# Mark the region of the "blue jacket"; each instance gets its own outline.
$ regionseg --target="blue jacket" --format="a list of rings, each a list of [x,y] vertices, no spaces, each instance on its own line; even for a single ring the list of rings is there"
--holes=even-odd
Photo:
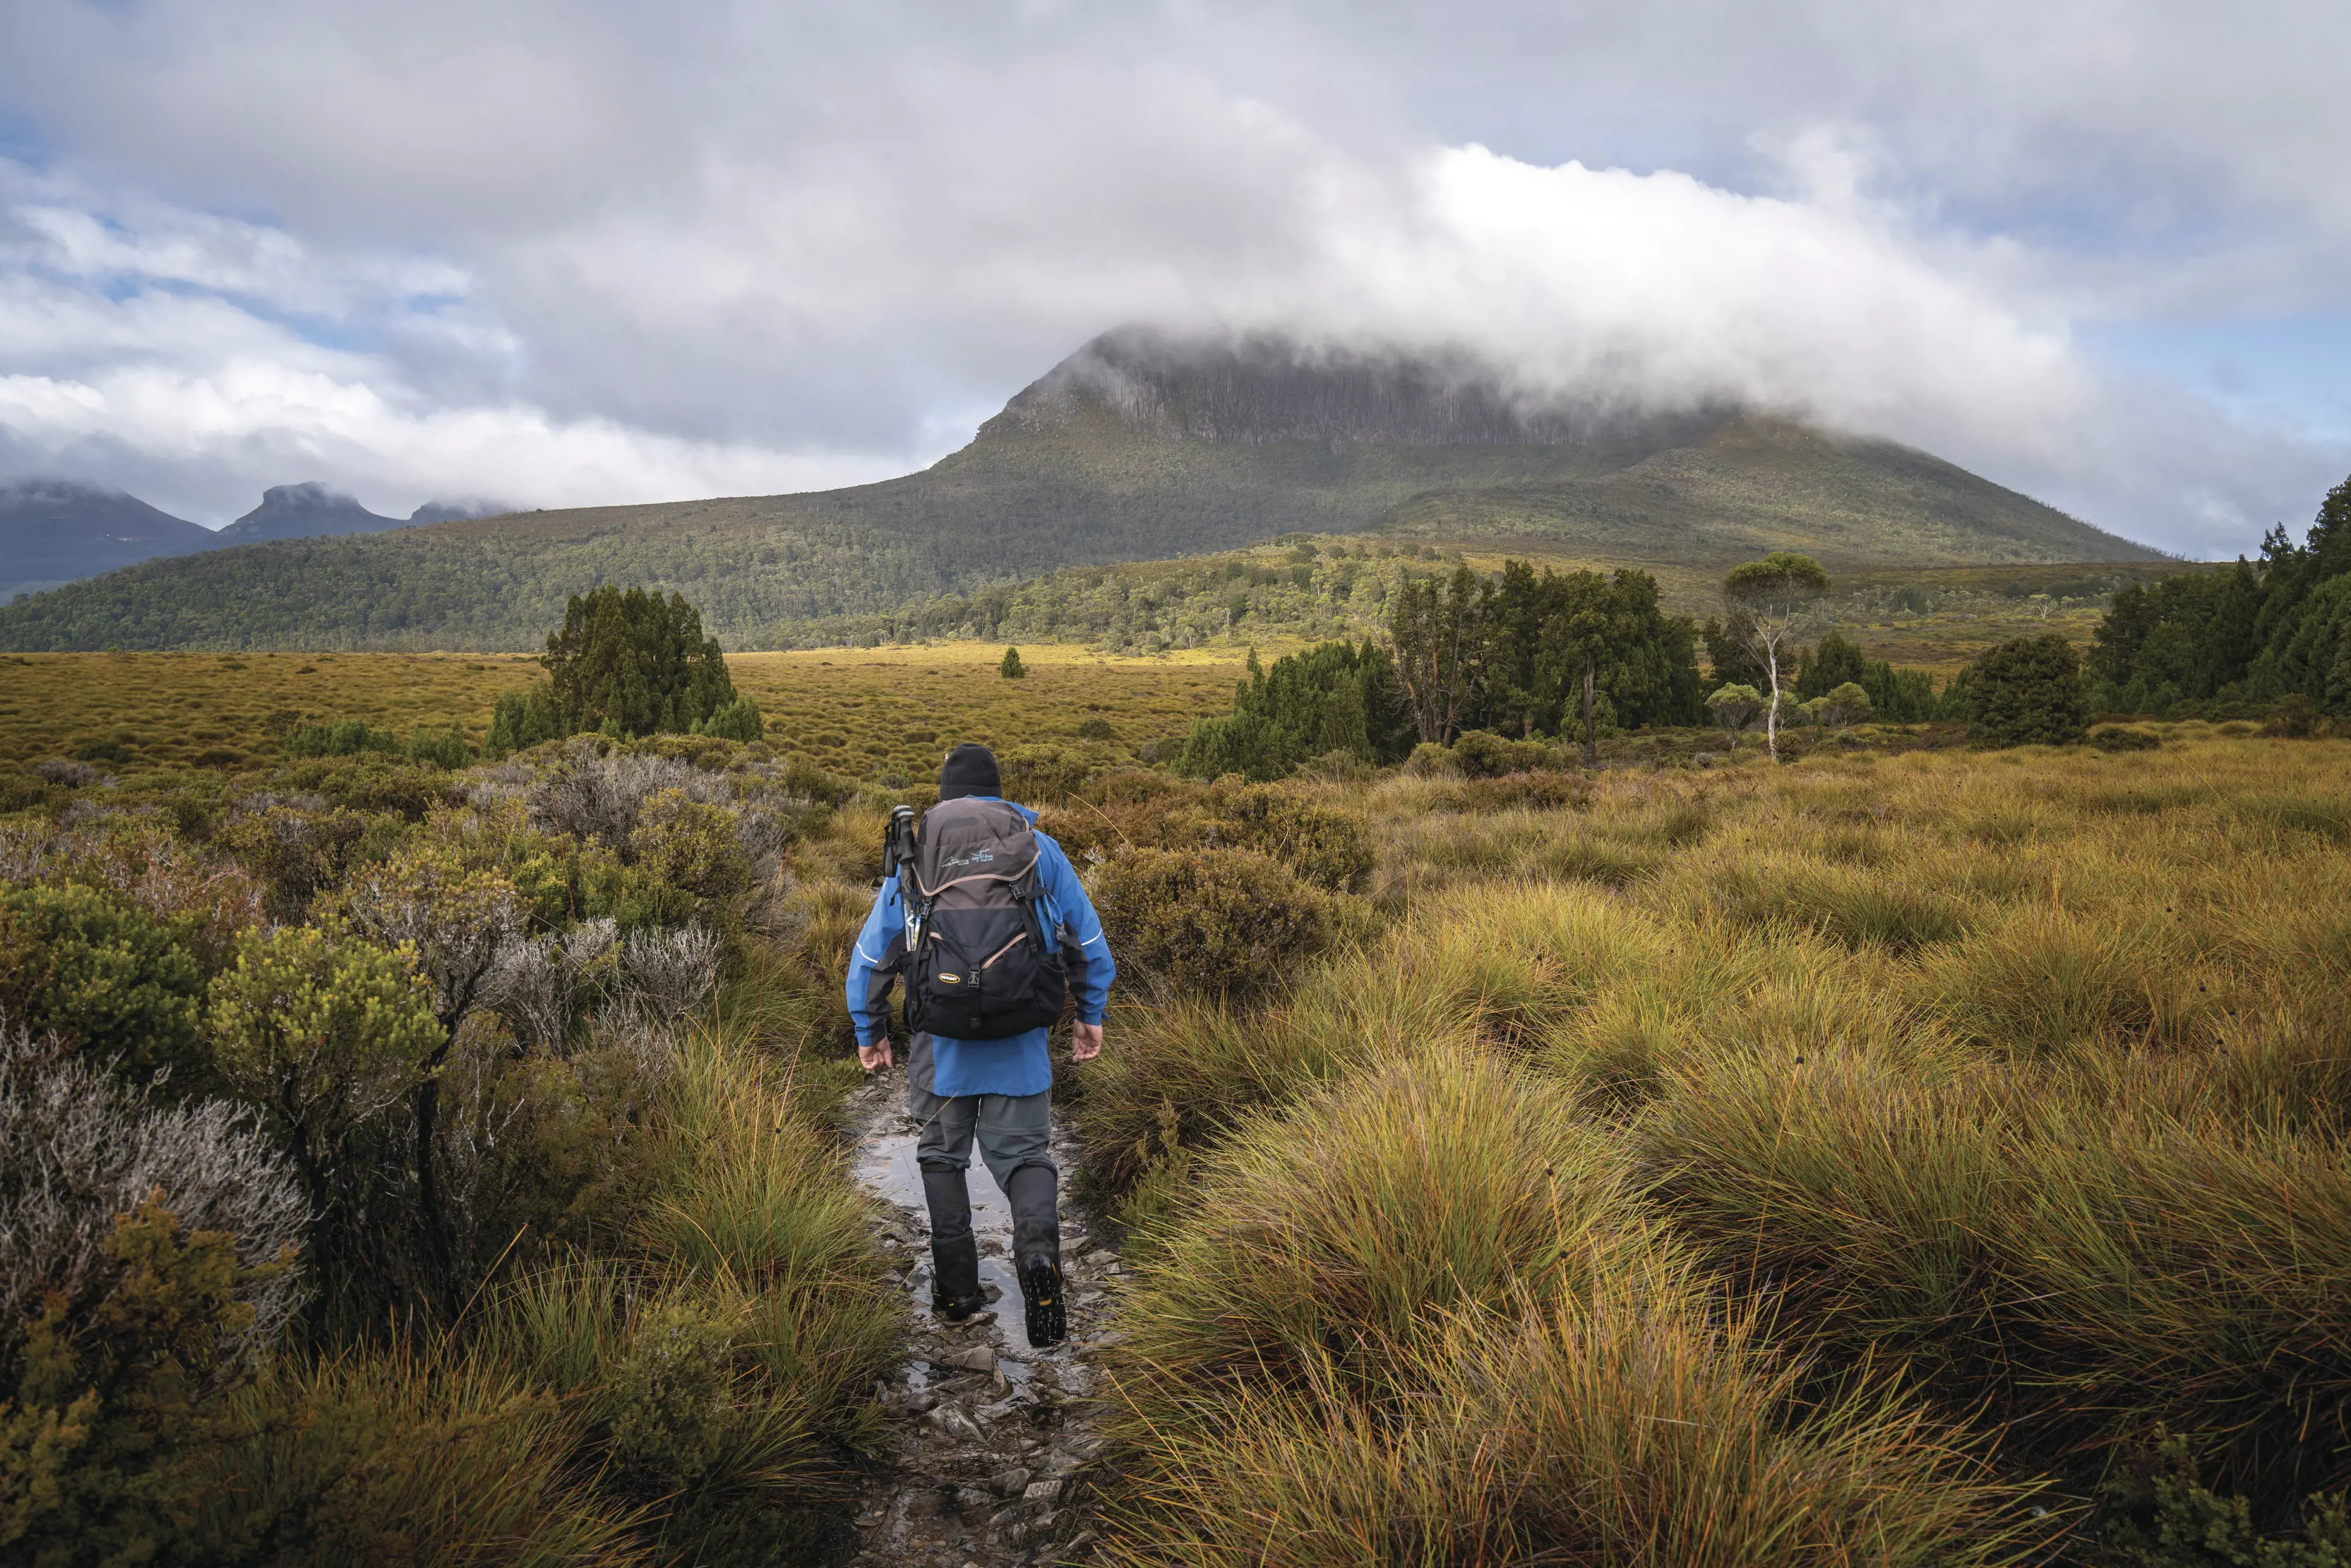
[[[1071,948],[1067,959],[1080,1021],[1101,1024],[1116,968],[1098,917],[1066,854],[1052,838],[1037,831],[1040,916],[1050,951]],[[987,1093],[1027,1096],[1050,1088],[1051,1070],[1048,1030],[1040,1029],[1003,1040],[971,1042],[933,1036],[934,1093],[948,1097]],[[895,873],[884,880],[852,953],[846,983],[847,1001],[859,1044],[869,1047],[886,1038],[888,1010],[897,956],[904,952],[907,914]],[[1025,805],[1017,808],[1033,827],[1038,814]]]

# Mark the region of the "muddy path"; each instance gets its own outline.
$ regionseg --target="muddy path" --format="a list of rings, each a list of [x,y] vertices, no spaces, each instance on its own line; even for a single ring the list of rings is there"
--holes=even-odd
[[[931,1312],[928,1228],[914,1148],[918,1124],[905,1114],[903,1066],[873,1074],[846,1108],[856,1176],[886,1207],[878,1230],[910,1301],[915,1329],[909,1360],[880,1392],[894,1428],[884,1467],[858,1503],[855,1563],[936,1568],[1089,1562],[1094,1539],[1088,1504],[1089,1464],[1103,1445],[1094,1432],[1092,1349],[1104,1342],[1107,1281],[1120,1270],[1115,1252],[1098,1242],[1090,1215],[1063,1198],[1061,1227],[1070,1337],[1049,1351],[1029,1348],[1010,1252],[1010,1216],[1004,1195],[976,1156],[968,1177],[988,1313],[959,1327],[942,1323]],[[1057,1127],[1052,1150],[1067,1178],[1077,1167],[1077,1152]]]

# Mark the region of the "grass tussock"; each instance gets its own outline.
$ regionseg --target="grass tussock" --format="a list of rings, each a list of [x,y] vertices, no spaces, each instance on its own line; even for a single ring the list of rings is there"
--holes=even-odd
[[[487,1362],[397,1351],[356,1353],[310,1363],[281,1359],[235,1398],[238,1437],[205,1453],[213,1481],[193,1490],[200,1511],[190,1533],[215,1561],[408,1562],[526,1568],[649,1568],[660,1559],[642,1542],[643,1514],[588,1486],[576,1461],[585,1429],[580,1412],[519,1375]]]
[[[1187,1214],[1130,1293],[1111,1392],[1129,1466],[1113,1554],[1122,1563],[1334,1564],[1591,1561],[1687,1563],[1990,1563],[2011,1559],[2022,1514],[2013,1498],[1916,1409],[1860,1383],[1825,1403],[1799,1396],[1803,1369],[1771,1352],[1752,1314],[1725,1314],[1695,1270],[1644,1218],[1606,1136],[1577,1120],[1563,1092],[1483,1051],[1440,1051],[1301,1101],[1288,1116],[1255,1120],[1219,1150]]]

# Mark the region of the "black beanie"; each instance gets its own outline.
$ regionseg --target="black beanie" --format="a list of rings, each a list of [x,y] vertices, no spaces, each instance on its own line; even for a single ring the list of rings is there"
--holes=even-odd
[[[946,757],[939,776],[938,795],[940,801],[972,796],[1001,796],[1001,780],[998,762],[989,749],[974,742],[957,745]]]

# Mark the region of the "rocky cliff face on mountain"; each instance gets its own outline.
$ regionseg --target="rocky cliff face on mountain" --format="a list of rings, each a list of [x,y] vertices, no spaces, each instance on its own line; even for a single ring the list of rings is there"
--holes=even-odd
[[[158,557],[210,549],[217,541],[211,530],[163,512],[118,489],[66,479],[30,478],[0,485],[0,601]]]
[[[1037,430],[1065,422],[1089,404],[1109,409],[1131,424],[1185,438],[1230,444],[1351,442],[1401,445],[1575,446],[1656,450],[1696,441],[1738,414],[1728,406],[1662,413],[1615,406],[1596,399],[1578,402],[1538,402],[1512,392],[1489,368],[1467,356],[1321,348],[1274,336],[1189,340],[1145,329],[1126,327],[1095,339],[1011,400],[999,424]]]

